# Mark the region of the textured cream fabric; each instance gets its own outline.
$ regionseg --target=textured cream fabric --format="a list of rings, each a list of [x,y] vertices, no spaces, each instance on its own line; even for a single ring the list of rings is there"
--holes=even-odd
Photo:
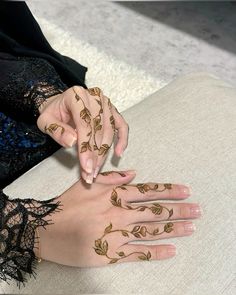
[[[38,265],[36,280],[32,277],[20,293],[56,293],[60,294],[91,293],[112,293],[181,294],[197,295],[206,294],[235,294],[235,272],[236,268],[235,257],[236,249],[235,226],[236,166],[236,89],[208,73],[193,73],[177,79],[165,87],[148,97],[140,103],[122,113],[130,125],[129,145],[118,166],[111,150],[103,170],[118,169],[136,169],[138,174],[134,182],[142,182],[149,181],[179,183],[190,185],[193,192],[188,202],[199,202],[204,209],[204,216],[195,222],[197,229],[193,236],[167,240],[177,245],[178,252],[177,256],[171,259],[160,261],[126,263],[98,268],[82,269],[60,265],[45,261]],[[12,197],[47,199],[63,192],[80,177],[74,148],[66,150],[62,149],[36,166],[3,190]],[[15,284],[9,285],[1,283],[2,290],[7,293],[19,293]],[[166,240],[151,243],[161,244]]]

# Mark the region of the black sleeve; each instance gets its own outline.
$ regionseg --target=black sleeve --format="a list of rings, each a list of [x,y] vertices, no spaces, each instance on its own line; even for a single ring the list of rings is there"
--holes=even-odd
[[[30,57],[16,57],[4,52],[0,53],[0,101],[1,109],[3,112],[17,120],[28,122],[35,123],[39,114],[38,108],[44,100],[52,96],[63,92],[70,87],[64,84],[53,66],[46,60],[42,58]]]
[[[62,210],[60,201],[55,201],[57,197],[42,201],[36,200],[31,198],[23,199],[17,198],[11,199],[0,189],[0,278],[9,284],[9,281],[16,281],[19,289],[22,283],[25,287],[25,282],[27,282],[26,275],[27,273],[35,277],[36,273],[35,271],[37,262],[37,258],[33,250],[38,242],[35,232],[37,227],[42,226],[46,229],[45,226],[52,224],[50,219],[46,220],[46,216],[59,211]]]

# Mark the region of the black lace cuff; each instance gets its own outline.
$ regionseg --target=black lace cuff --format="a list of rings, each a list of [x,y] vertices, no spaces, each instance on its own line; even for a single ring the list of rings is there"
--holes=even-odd
[[[10,110],[13,114],[15,113],[21,116],[21,119],[26,120],[30,118],[34,122],[40,114],[38,108],[47,98],[61,93],[69,88],[61,79],[55,69],[46,59],[34,57],[6,57],[1,60],[1,67],[3,68],[2,79],[0,82],[0,101],[4,111]]]
[[[46,220],[45,217],[51,214],[62,210],[60,201],[52,202],[59,197],[56,197],[41,201],[30,198],[24,199],[16,198],[12,200],[0,190],[0,278],[8,283],[13,279],[15,279],[19,288],[20,288],[22,282],[25,287],[25,282],[27,282],[25,275],[27,273],[32,274],[35,279],[36,272],[35,271],[38,260],[33,250],[38,242],[36,235],[36,228],[40,226],[44,226],[54,224],[49,222],[52,220]]]

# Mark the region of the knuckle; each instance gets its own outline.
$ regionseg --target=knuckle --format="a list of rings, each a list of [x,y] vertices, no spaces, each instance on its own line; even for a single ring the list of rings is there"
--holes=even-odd
[[[73,87],[74,89],[83,93],[87,92],[87,88],[86,90],[83,86],[78,85],[74,85]]]

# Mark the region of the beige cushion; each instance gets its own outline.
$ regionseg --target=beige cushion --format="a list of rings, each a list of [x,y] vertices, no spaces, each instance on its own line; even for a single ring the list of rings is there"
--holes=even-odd
[[[140,103],[122,113],[130,125],[129,145],[118,165],[112,160],[113,148],[102,171],[114,169],[136,169],[138,174],[134,182],[141,182],[150,181],[180,183],[190,185],[193,192],[189,202],[199,202],[204,209],[204,217],[194,222],[198,228],[195,233],[189,237],[171,239],[167,241],[176,244],[178,251],[176,258],[161,261],[139,262],[126,263],[99,268],[83,269],[65,266],[45,261],[38,265],[36,279],[30,278],[25,288],[21,289],[20,293],[55,293],[61,294],[90,293],[123,293],[172,294],[223,294],[227,295],[235,293],[234,273],[236,268],[235,259],[236,248],[235,229],[236,161],[236,89],[210,74],[202,72],[187,75],[177,79],[165,87],[148,97]],[[79,178],[79,174],[75,149],[62,149],[30,170],[7,187],[3,191],[13,197],[47,199],[63,192]],[[8,293],[19,293],[16,284],[1,283],[2,291]],[[163,240],[151,243],[162,244]]]

